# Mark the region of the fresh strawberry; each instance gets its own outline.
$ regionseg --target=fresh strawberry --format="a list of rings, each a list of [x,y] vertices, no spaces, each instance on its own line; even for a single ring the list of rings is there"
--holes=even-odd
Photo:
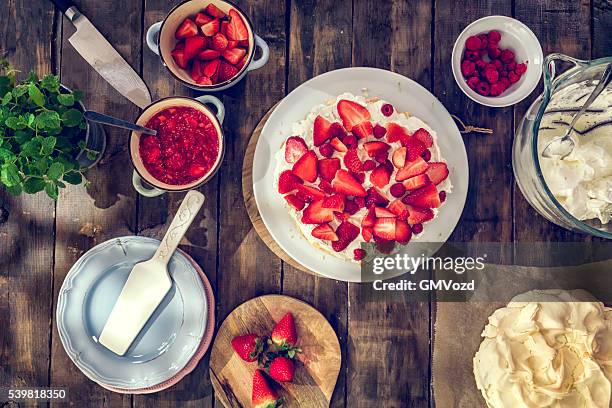
[[[219,82],[224,82],[231,79],[237,75],[239,71],[236,67],[232,65],[222,61],[220,65],[219,72]]]
[[[236,64],[235,63],[235,67],[239,70],[243,70],[242,69],[246,64],[248,59],[246,56]]]
[[[345,196],[341,194],[335,194],[331,196],[330,196],[325,199],[324,198],[323,205],[322,203],[323,208],[328,208],[334,210],[332,211],[342,212],[344,211],[345,203]]]
[[[201,65],[199,60],[194,60],[192,64],[192,65],[190,73],[192,79],[197,82],[200,77],[202,76],[201,69]]]
[[[334,217],[333,210],[326,208],[322,207],[323,200],[321,199],[312,202],[305,208],[301,219],[302,223],[307,224],[321,224],[326,223],[332,221]]]
[[[405,244],[409,242],[412,236],[412,232],[408,224],[404,221],[400,220],[396,220],[395,229],[395,240],[401,244]]]
[[[338,113],[342,120],[345,128],[349,131],[351,131],[355,125],[371,120],[371,116],[367,108],[355,102],[347,100],[340,100],[337,105],[337,109]]]
[[[335,137],[330,141],[330,143],[335,150],[339,152],[347,152],[348,150],[348,148],[346,146],[339,138]]]
[[[383,188],[389,183],[391,174],[388,170],[386,166],[380,165],[373,170],[370,174],[369,178],[371,183],[376,187]]]
[[[359,158],[358,154],[356,149],[349,149],[344,156],[343,160],[344,164],[349,171],[356,173],[360,173],[364,171],[363,164]]]
[[[230,44],[228,44],[226,49],[222,54],[225,59],[229,62],[234,65],[238,64],[244,57],[246,54],[246,50],[245,50],[241,48],[230,48]]]
[[[317,178],[318,173],[317,164],[318,160],[316,155],[313,151],[309,151],[305,154],[294,164],[292,169],[294,174],[301,178],[302,180],[307,181],[313,183]]]
[[[400,199],[396,199],[388,205],[387,209],[397,216],[398,219],[402,220],[406,220],[409,216],[409,212],[408,208]]]
[[[347,195],[359,197],[364,197],[367,195],[366,191],[360,183],[347,171],[343,169],[341,169],[336,172],[336,175],[332,182],[332,186],[336,192],[341,193]]]
[[[299,211],[303,210],[305,206],[305,202],[296,195],[294,194],[290,194],[285,196],[284,197],[288,204],[296,210]]]
[[[269,371],[270,377],[279,382],[291,382],[294,377],[295,367],[293,361],[289,358],[283,356],[279,356],[274,358],[271,362],[269,366]]]
[[[358,212],[360,207],[359,206],[355,201],[354,199],[347,199],[345,203],[345,207],[344,212],[350,214],[348,215],[353,215]],[[359,197],[362,198],[364,197]]]
[[[340,224],[336,230],[336,234],[338,235],[338,241],[332,242],[332,248],[337,252],[343,251],[349,244],[359,236],[360,230],[357,226],[347,221],[345,221]]]
[[[260,337],[254,334],[248,334],[246,335],[238,336],[232,339],[231,343],[232,347],[241,359],[248,362],[252,362],[257,360],[259,356],[263,351],[263,347],[264,343]]]
[[[338,241],[338,236],[334,231],[329,224],[321,224],[313,229],[311,233],[313,237],[324,240],[331,241]]]
[[[175,48],[171,53],[172,56],[176,64],[180,67],[184,69],[186,69],[188,65],[188,60],[185,56],[184,49],[177,49]]]
[[[380,207],[373,207],[376,218],[395,218],[396,214],[387,209]]]
[[[205,63],[204,64],[202,68],[202,74],[207,77],[209,78],[213,78],[217,73],[220,64],[220,60],[219,59],[215,59]]]
[[[396,219],[394,218],[384,217],[386,218],[378,218],[373,228],[373,234],[378,237],[387,240],[395,240]]]
[[[430,182],[429,178],[426,174],[422,174],[410,178],[404,181],[403,184],[407,191],[408,190],[415,190],[424,186]]]
[[[371,227],[362,227],[362,236],[365,242],[369,242],[372,240],[373,234],[373,228]]]
[[[389,200],[384,197],[375,187],[370,187],[367,191],[366,203],[366,207],[370,208],[372,206],[380,206],[385,207],[389,204]]]
[[[298,185],[303,184],[303,181],[298,177],[290,170],[285,170],[280,174],[279,179],[278,187],[279,193],[284,194],[288,193],[296,189]]]
[[[334,178],[337,171],[341,166],[340,159],[336,158],[326,158],[318,161],[318,169],[320,177],[324,180],[331,182]]]
[[[274,344],[280,347],[294,347],[297,343],[298,338],[294,320],[294,316],[290,313],[286,313],[280,321],[274,327],[271,335],[271,339]]]
[[[322,116],[318,115],[315,119],[313,127],[313,141],[315,146],[319,146],[326,142],[331,136],[329,131],[331,123]]]
[[[354,125],[351,131],[358,139],[364,139],[373,135],[373,127],[371,122],[370,121],[366,121],[361,123]]]
[[[211,37],[218,33],[220,28],[220,22],[218,19],[214,19],[210,21],[201,26],[200,28],[203,34],[208,37]]]
[[[404,197],[404,202],[408,204],[422,208],[436,208],[440,206],[441,202],[436,186],[433,184],[426,185],[426,186],[414,191],[410,194]]]
[[[270,385],[264,373],[261,369],[257,369],[253,375],[252,396],[252,404],[253,408],[275,408],[280,407],[281,401],[277,393]]]
[[[226,16],[226,14],[212,3],[210,3],[205,9],[205,11],[209,16],[218,18],[222,18]]]
[[[433,211],[430,209],[424,209],[416,207],[408,206],[409,212],[409,216],[407,222],[412,225],[421,224],[430,220],[434,217]]]
[[[194,21],[188,18],[186,18],[179,26],[175,33],[175,38],[179,40],[196,36],[198,32],[198,27]]]
[[[376,219],[376,217],[375,206],[371,206],[368,210],[362,221],[361,226],[364,227],[373,227],[375,223]]]
[[[419,128],[412,136],[419,140],[428,148],[429,148],[433,146],[433,138],[429,132],[423,128]]]
[[[229,13],[230,20],[227,29],[227,34],[230,39],[237,41],[241,41],[248,40],[249,34],[245,23],[240,15],[237,11],[232,9]]]
[[[205,175],[207,169],[203,166],[199,164],[195,163],[194,163],[189,166],[187,170],[188,174],[195,178],[199,178]]]
[[[220,33],[217,33],[212,37],[211,42],[211,48],[217,51],[222,52],[227,49],[228,41],[224,34]]]
[[[228,38],[228,44],[227,49],[233,49],[238,47],[238,41],[235,41]],[[225,32],[224,31],[224,36],[225,34],[227,38],[227,36]],[[246,50],[244,50],[245,52],[246,54]]]
[[[185,40],[185,47],[184,51],[186,59],[190,60],[196,57],[206,46],[207,42],[206,38],[199,36],[193,36],[195,37],[190,37]]]
[[[413,136],[403,141],[402,143],[407,149],[407,161],[413,161],[420,157],[428,149],[423,142]]]
[[[305,141],[301,137],[297,136],[292,136],[287,139],[285,143],[285,161],[288,163],[294,163],[298,161],[308,150]]]
[[[437,185],[447,178],[449,173],[448,167],[447,167],[446,163],[442,162],[430,162],[429,167],[426,172],[427,175],[432,182]]]
[[[308,186],[301,184],[297,184],[296,187],[297,191],[296,195],[302,200],[306,202],[310,202],[318,200],[321,200],[325,198],[325,193],[316,187]]]
[[[392,159],[393,164],[399,169],[403,168],[405,166],[407,150],[406,147],[400,147],[393,152]]]
[[[213,20],[213,18],[203,13],[197,13],[195,19],[195,21],[196,25],[201,26]]]
[[[325,180],[321,180],[318,185],[321,190],[329,194],[333,194],[335,192],[329,181]]]
[[[349,214],[345,212],[334,212],[334,215],[335,217],[339,222],[348,221],[350,214]]]
[[[374,157],[380,152],[385,152],[391,147],[386,143],[378,141],[370,141],[372,142],[367,142],[363,144],[363,147],[366,151],[369,157]]]
[[[329,131],[330,138],[332,138],[336,137],[342,140],[347,136],[347,132],[346,131],[343,127],[341,123],[337,122],[332,122]]]
[[[202,76],[195,82],[199,85],[211,85],[213,84],[211,79],[205,76]]]
[[[413,161],[406,162],[403,168],[398,170],[395,176],[396,181],[403,181],[408,179],[417,175],[425,173],[429,165],[423,158],[419,157]]]
[[[208,61],[216,59],[221,55],[218,51],[210,49],[206,49],[206,50],[200,52],[198,56],[200,60]]]
[[[403,141],[410,137],[408,131],[403,127],[399,125],[394,122],[388,124],[387,130],[387,134],[386,138],[389,143],[397,142],[401,142],[403,145]]]

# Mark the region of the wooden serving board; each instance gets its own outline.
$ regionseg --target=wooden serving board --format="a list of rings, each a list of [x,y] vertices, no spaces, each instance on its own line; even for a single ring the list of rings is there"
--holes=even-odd
[[[305,302],[284,295],[265,295],[247,301],[232,311],[221,325],[214,341],[210,359],[210,376],[217,397],[226,408],[243,407],[251,407],[252,380],[253,374],[257,367],[257,362],[249,363],[242,360],[232,349],[231,340],[236,336],[251,333],[269,336],[275,324],[288,312],[293,312],[298,334],[298,344],[302,351],[298,356],[294,381],[290,383],[276,384],[276,388],[283,399],[285,407],[316,408],[329,406],[341,366],[341,350],[336,333],[323,315]]]
[[[297,262],[280,247],[271,235],[261,218],[256,202],[253,191],[253,185],[252,172],[255,149],[263,128],[266,122],[278,104],[277,102],[264,116],[253,131],[246,150],[242,170],[242,183],[243,199],[247,212],[256,232],[262,240],[271,251],[285,262],[297,269],[317,276],[322,276],[303,266]]]

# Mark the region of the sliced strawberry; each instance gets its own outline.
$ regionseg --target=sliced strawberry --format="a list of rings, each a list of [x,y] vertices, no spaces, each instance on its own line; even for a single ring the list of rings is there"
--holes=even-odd
[[[430,184],[426,186],[414,191],[410,194],[404,197],[405,203],[422,208],[436,208],[440,206],[441,202],[436,186],[434,184]]]
[[[362,227],[362,236],[365,242],[369,242],[372,240],[373,234],[373,228],[371,227]]]
[[[311,202],[317,200],[321,200],[325,198],[325,193],[315,187],[303,185],[304,184],[296,184],[297,191],[296,195],[301,199],[306,202]]]
[[[232,65],[222,61],[220,65],[219,72],[219,82],[224,82],[231,79],[237,75],[239,71],[236,67]]]
[[[195,21],[196,25],[201,26],[213,20],[214,18],[207,15],[203,13],[197,13],[195,19]]]
[[[407,148],[402,146],[394,151],[392,157],[392,161],[396,168],[400,169],[404,167],[405,165],[407,152]]]
[[[345,212],[334,212],[334,215],[336,219],[340,222],[347,221],[349,218],[350,216],[351,215]]]
[[[408,190],[415,190],[424,186],[431,182],[426,174],[422,174],[410,178],[404,181],[403,184],[407,191]]]
[[[225,51],[228,45],[228,41],[224,34],[220,33],[217,33],[212,37],[211,42],[211,48],[217,51],[221,52]]]
[[[375,187],[370,187],[367,191],[366,203],[366,207],[371,208],[369,207],[376,206],[385,207],[389,204],[389,200],[384,197]]]
[[[429,132],[423,128],[419,128],[412,136],[419,140],[428,148],[429,148],[433,146],[433,138]]]
[[[295,194],[285,195],[284,197],[288,204],[292,207],[298,211],[299,211],[303,210],[305,206],[305,202],[296,195]]]
[[[368,210],[362,221],[362,227],[373,227],[375,223],[376,219],[376,215],[375,210],[376,207],[372,206]]]
[[[198,27],[194,21],[188,18],[186,18],[180,25],[175,33],[175,39],[183,39],[193,37],[197,35],[198,31]]]
[[[318,169],[320,177],[324,180],[331,182],[334,178],[337,171],[341,166],[340,159],[336,158],[329,158],[325,159],[318,160]]]
[[[389,143],[398,142],[404,143],[403,141],[410,137],[410,135],[407,130],[403,127],[399,125],[394,122],[388,123],[386,139]]]
[[[172,56],[176,64],[180,67],[184,69],[186,69],[188,65],[188,60],[185,56],[184,49],[174,49],[171,53]]]
[[[238,41],[235,41],[228,38],[228,44],[227,49],[233,49],[238,47]],[[226,33],[224,33],[226,36],[227,37]],[[245,52],[246,54],[246,49]]]
[[[199,36],[193,36],[195,37],[190,37],[185,40],[185,47],[184,51],[186,59],[190,60],[196,57],[206,46],[207,42],[206,38]]]
[[[242,40],[238,42],[238,45],[241,47],[248,49],[250,47],[250,43],[248,39],[246,40]]]
[[[407,148],[407,161],[413,161],[420,157],[427,149],[424,143],[418,139],[414,137],[410,137],[401,143]]]
[[[222,54],[218,51],[210,49],[206,49],[206,50],[200,52],[198,56],[200,60],[208,61],[216,59]]]
[[[373,170],[370,174],[369,178],[371,183],[375,186],[380,188],[384,188],[388,184],[390,180],[391,174],[388,170],[387,166],[383,165],[379,165],[378,167]]]
[[[318,173],[317,164],[318,160],[316,155],[313,151],[309,151],[305,154],[294,164],[292,169],[294,174],[301,178],[302,180],[310,182],[314,182],[317,178]]]
[[[366,151],[369,157],[375,157],[378,153],[382,152],[386,152],[390,147],[391,146],[386,143],[378,141],[370,141],[372,142],[367,142],[363,144],[363,147]]]
[[[331,241],[338,241],[338,236],[329,224],[321,224],[313,229],[311,233],[313,237],[324,240]]]
[[[341,194],[335,194],[331,196],[324,199],[323,204],[322,204],[324,208],[328,208],[338,212],[343,212],[345,207],[345,196]]]
[[[364,139],[373,135],[373,127],[371,122],[370,121],[366,121],[361,123],[354,125],[351,131],[358,139]]]
[[[244,57],[246,54],[246,50],[245,50],[241,48],[230,48],[230,44],[228,44],[226,49],[222,54],[225,59],[229,62],[234,65],[238,64]]]
[[[279,193],[284,194],[288,193],[296,189],[298,184],[299,185],[303,184],[303,181],[298,177],[290,170],[285,170],[280,174],[279,178],[278,189]]]
[[[248,57],[247,59],[246,55],[245,58],[244,58],[236,64],[235,63],[235,67],[239,70],[243,70],[241,69],[246,65]]]
[[[345,221],[340,224],[336,230],[336,234],[338,235],[338,241],[332,242],[332,248],[337,252],[344,250],[352,241],[358,237],[360,230],[357,226],[347,221]]]
[[[201,66],[200,61],[196,59],[196,60],[193,61],[190,74],[192,79],[197,82],[198,80],[202,75],[201,70]]]
[[[343,159],[344,164],[349,171],[356,173],[360,173],[364,171],[363,164],[359,158],[358,154],[356,149],[349,149],[346,153]]]
[[[226,14],[212,3],[211,3],[205,8],[205,12],[212,17],[221,18],[225,17]]]
[[[330,182],[326,180],[321,180],[318,185],[321,190],[329,194],[333,194],[335,192],[333,188],[332,187]]]
[[[386,218],[378,218],[373,228],[373,234],[378,237],[387,240],[395,240],[396,219],[394,218],[384,217]]]
[[[322,207],[323,200],[317,200],[310,203],[304,210],[301,221],[305,224],[323,224],[332,221],[334,217],[333,210]]]
[[[313,129],[313,141],[315,146],[319,146],[326,142],[330,138],[330,134],[329,130],[331,126],[331,122],[330,122],[323,117],[319,115],[315,119]]]
[[[375,214],[376,218],[395,218],[396,214],[387,209],[380,207],[373,207],[375,211]]]
[[[212,85],[213,83],[211,79],[205,76],[202,76],[195,82],[199,85]]]
[[[308,150],[305,141],[301,137],[297,136],[292,136],[287,139],[285,143],[285,161],[288,163],[294,163],[298,161]]]
[[[406,220],[409,216],[409,212],[408,208],[400,199],[396,199],[388,205],[387,209],[396,215],[398,219],[402,220]]]
[[[339,138],[335,137],[330,141],[330,143],[335,150],[339,152],[347,152],[348,150],[348,148],[346,146]]]
[[[429,167],[426,172],[427,175],[432,182],[437,185],[447,178],[449,174],[449,170],[445,162],[430,162]]]
[[[395,240],[401,244],[405,244],[409,242],[412,236],[412,232],[410,226],[404,221],[400,220],[396,220],[395,229]]]
[[[229,13],[230,20],[227,29],[227,34],[229,38],[236,41],[240,41],[247,40],[249,36],[247,27],[245,23],[240,15],[236,10],[232,9]]]
[[[220,60],[219,59],[215,59],[205,63],[204,64],[202,68],[202,74],[207,77],[209,78],[213,78],[217,73],[220,64]]]
[[[340,100],[337,105],[337,109],[338,113],[342,120],[345,128],[349,131],[351,131],[355,125],[371,120],[371,116],[367,108],[355,102],[347,100]]]
[[[365,197],[367,194],[366,190],[363,187],[349,172],[343,169],[341,169],[336,172],[336,176],[332,182],[332,186],[336,192],[351,196],[360,197]]]
[[[434,215],[432,209],[424,209],[416,207],[408,206],[409,212],[409,216],[407,222],[412,225],[421,224],[430,220],[433,219]]]
[[[200,29],[205,36],[210,37],[214,36],[215,34],[219,32],[220,26],[220,22],[218,19],[214,19],[210,21],[201,26]]]
[[[421,174],[425,173],[429,166],[427,162],[420,157],[419,157],[413,161],[406,162],[404,167],[398,170],[395,176],[396,181],[403,181],[415,176]]]

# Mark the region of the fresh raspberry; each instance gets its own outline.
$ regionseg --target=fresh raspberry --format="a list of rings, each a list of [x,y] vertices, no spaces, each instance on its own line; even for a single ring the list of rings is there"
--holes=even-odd
[[[381,112],[385,117],[389,117],[394,111],[394,109],[392,105],[387,103],[388,104],[383,104],[381,107]]]
[[[388,152],[384,152],[380,151],[382,152],[377,153],[375,157],[375,159],[378,163],[382,164],[386,162],[388,156]]]
[[[423,225],[419,223],[417,224],[412,225],[411,229],[414,235],[415,234],[420,234],[423,230]]]
[[[477,86],[480,81],[480,79],[476,76],[472,77],[470,77],[467,81],[467,85],[472,89],[476,89]]]
[[[501,82],[496,82],[491,85],[490,91],[490,95],[493,96],[498,96],[502,94],[505,89],[505,88]]]
[[[511,83],[515,83],[519,81],[520,77],[520,76],[515,73],[514,71],[510,71],[508,74],[508,79],[509,79]]]
[[[481,59],[481,60],[476,61],[476,66],[478,70],[484,70],[487,65],[487,62]]]
[[[370,171],[375,170],[373,169],[377,167],[377,163],[373,160],[368,160],[363,163],[363,167],[364,171]]]
[[[494,84],[498,82],[499,78],[499,72],[495,70],[488,70],[485,72],[485,76],[487,80],[490,84]]]
[[[515,55],[514,54],[511,50],[506,49],[502,51],[501,55],[500,59],[501,57],[502,62],[507,63],[509,63],[514,60]]]
[[[492,62],[496,69],[499,70],[503,69],[503,62],[498,59],[496,59],[492,61]]]
[[[468,77],[475,72],[475,63],[471,61],[467,60],[464,60],[461,64],[461,71],[464,77]]]
[[[352,215],[359,211],[359,207],[355,202],[354,200],[346,200],[345,207],[344,211],[349,214]]]
[[[486,82],[480,82],[477,87],[476,90],[479,94],[484,96],[488,96],[490,92],[490,87],[488,83]]]
[[[363,259],[366,255],[366,251],[360,248],[358,248],[354,250],[354,260],[359,261]]]
[[[488,38],[487,34],[482,33],[484,34],[479,34],[478,37],[480,40],[481,44],[480,49],[486,49],[488,46]]]
[[[327,158],[329,158],[333,156],[335,150],[334,149],[329,143],[326,143],[319,147],[319,151],[321,155]]]
[[[465,43],[466,48],[473,51],[478,50],[481,46],[481,42],[479,38],[475,36],[472,36],[468,37]]]
[[[497,31],[490,31],[488,34],[488,40],[490,43],[494,43],[497,44],[501,39],[501,34]]]
[[[479,52],[477,51],[466,50],[465,53],[465,59],[475,62],[480,58]]]
[[[373,133],[375,138],[379,139],[385,136],[386,132],[387,132],[386,128],[378,124],[376,124],[373,129]]]
[[[405,194],[406,189],[402,183],[396,183],[391,186],[389,192],[390,190],[391,195],[397,198],[401,197]]]
[[[520,64],[516,64],[516,66],[514,70],[517,73],[515,74],[521,75],[525,73],[527,69],[527,67],[525,63],[518,63]]]
[[[365,206],[365,198],[363,197],[356,197],[355,196],[354,201],[358,206],[360,208],[366,207]]]
[[[511,84],[510,79],[509,81],[508,77],[502,77],[500,80],[500,84],[501,82],[504,86],[504,89],[507,89]]]
[[[492,63],[488,63],[485,67],[485,71],[490,70],[497,70],[497,67]]]
[[[428,149],[422,153],[421,157],[427,162],[430,160],[431,160],[431,151]]]
[[[411,203],[411,197],[410,193],[406,195],[400,200],[405,204],[406,204],[410,205]]]
[[[508,71],[506,70],[501,70],[499,73],[500,79],[508,76]]]
[[[355,136],[351,135],[346,135],[342,141],[349,149],[352,148],[356,148],[357,146],[357,140]]]
[[[443,202],[446,200],[446,192],[444,191],[440,191],[439,194],[440,201]]]
[[[488,55],[488,49],[486,48],[479,50],[479,56],[482,58],[486,56],[484,55]]]
[[[516,67],[516,62],[514,61],[512,61],[508,63],[507,62],[506,69],[509,71],[515,71]]]
[[[501,56],[502,52],[497,46],[497,44],[489,44],[488,50],[488,54],[489,58],[494,59],[498,58]]]

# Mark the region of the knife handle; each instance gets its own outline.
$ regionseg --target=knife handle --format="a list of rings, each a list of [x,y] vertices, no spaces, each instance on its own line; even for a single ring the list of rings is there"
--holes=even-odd
[[[74,4],[69,0],[51,0],[55,5],[56,7],[60,9],[62,13],[66,13],[66,12],[69,8],[74,6]]]

